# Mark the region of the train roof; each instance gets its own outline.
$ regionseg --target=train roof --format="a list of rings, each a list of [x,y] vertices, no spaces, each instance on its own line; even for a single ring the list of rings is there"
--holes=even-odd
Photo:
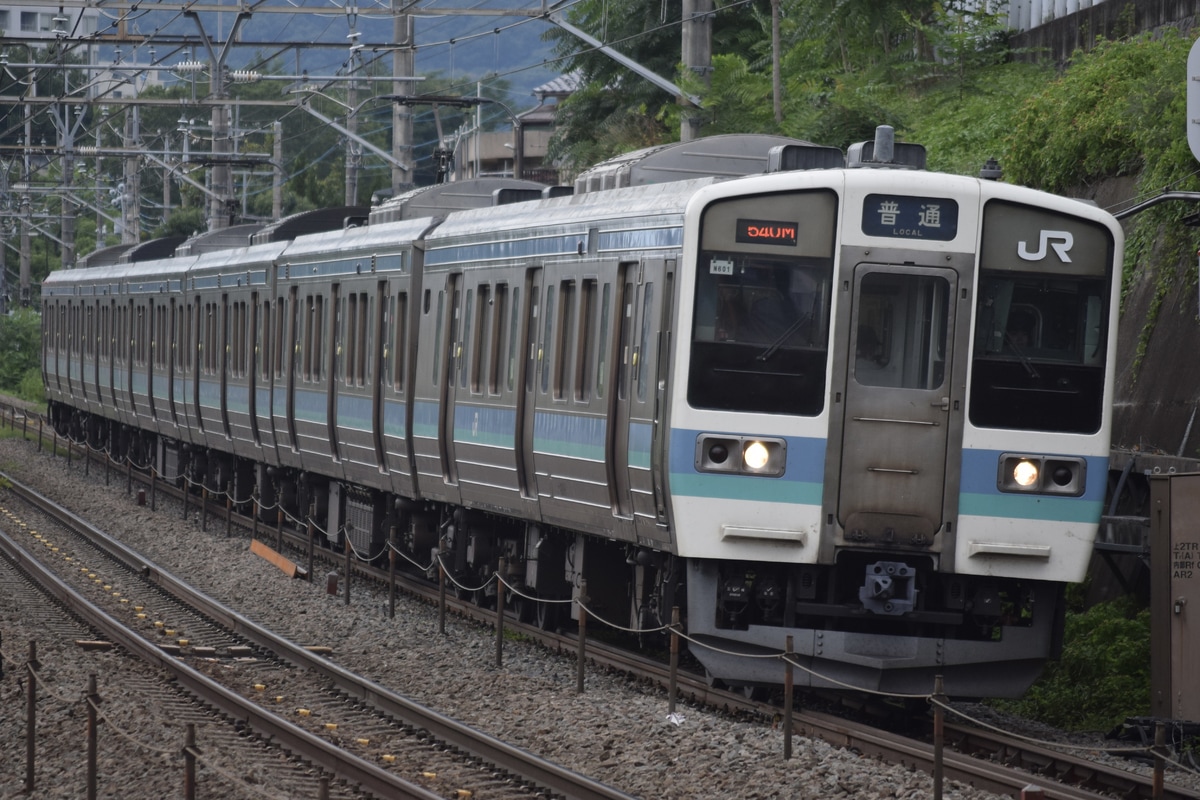
[[[264,227],[254,233],[250,243],[257,244],[292,240],[303,234],[340,230],[365,224],[371,211],[367,206],[337,206],[296,213]]]
[[[575,192],[579,194],[617,188],[692,179],[699,177],[729,178],[767,172],[771,149],[785,146],[813,146],[808,142],[788,137],[765,134],[726,134],[650,147],[617,156],[600,163],[581,173],[575,180]]]
[[[286,259],[320,256],[339,251],[350,253],[367,249],[381,251],[406,249],[423,236],[436,221],[425,217],[416,219],[371,225],[366,227],[320,233],[297,237],[289,246],[286,253]]]
[[[444,183],[414,189],[390,199],[370,212],[369,225],[428,217],[442,216],[450,212],[467,209],[484,208],[541,197],[547,186],[533,181],[494,177]]]
[[[135,263],[173,257],[177,248],[187,239],[181,235],[164,237],[150,240],[136,244],[121,255],[118,259],[120,263]]]
[[[136,243],[122,243],[98,249],[78,259],[75,268],[83,269],[115,264],[119,262],[120,257],[127,251],[134,247]]]
[[[262,223],[248,223],[196,234],[187,240],[176,249],[175,255],[180,257],[233,248],[244,247],[250,244],[252,235],[263,228]]]
[[[462,212],[449,217],[425,238],[425,266],[430,267],[459,263],[470,264],[524,257],[564,257],[614,250],[635,250],[652,251],[678,248],[682,240],[683,213],[690,199],[700,188],[715,183],[712,178],[627,188],[512,205],[504,208]],[[532,228],[538,229],[536,236],[529,234]]]

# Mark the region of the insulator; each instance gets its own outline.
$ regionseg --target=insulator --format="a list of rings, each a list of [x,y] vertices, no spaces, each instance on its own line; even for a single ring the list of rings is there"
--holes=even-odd
[[[235,83],[253,83],[261,80],[261,72],[250,70],[235,70],[230,73],[231,80]]]

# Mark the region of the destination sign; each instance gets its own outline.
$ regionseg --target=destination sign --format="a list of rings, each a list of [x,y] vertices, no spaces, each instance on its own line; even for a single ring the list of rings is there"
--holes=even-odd
[[[957,236],[958,206],[956,201],[946,198],[869,194],[864,201],[862,216],[862,230],[867,235],[892,238],[946,241],[953,240]]]
[[[736,220],[736,243],[752,243],[797,246],[798,224],[794,222],[740,219]]]

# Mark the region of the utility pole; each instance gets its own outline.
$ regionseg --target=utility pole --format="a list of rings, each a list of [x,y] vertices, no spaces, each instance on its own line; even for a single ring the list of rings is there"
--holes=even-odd
[[[682,54],[685,67],[698,76],[707,88],[710,82],[712,49],[711,40],[712,28],[713,0],[683,0],[682,13]],[[678,102],[685,106],[681,117],[680,140],[686,142],[698,138],[703,124],[703,111],[687,98],[679,97]]]
[[[21,232],[19,258],[19,302],[21,307],[28,307],[31,297],[31,249],[30,230],[32,222],[31,216],[32,212],[30,190],[32,182],[32,163],[31,159],[32,139],[32,104],[26,104],[24,111],[24,131],[25,149],[23,162],[24,172],[23,194],[20,199],[21,215]],[[37,96],[36,78],[31,75],[29,92],[30,96]]]
[[[272,191],[272,219],[277,220],[282,219],[282,191],[284,174],[283,169],[283,157],[282,148],[283,130],[281,121],[277,120],[273,122],[273,149],[274,175]]]
[[[774,116],[776,123],[781,124],[783,120],[782,104],[780,36],[780,0],[772,0],[772,81]]]
[[[401,104],[392,104],[392,124],[393,130],[392,153],[395,163],[391,169],[393,195],[399,195],[414,182],[413,141],[413,119],[411,109]],[[393,53],[393,93],[398,95],[406,93],[415,68],[414,31],[413,17],[405,11],[411,4],[406,0],[391,0],[394,15],[393,38],[397,48]]]
[[[125,244],[137,244],[140,240],[140,185],[138,163],[138,156],[133,154],[140,150],[139,108],[135,106],[128,110],[125,120],[124,137],[124,146],[129,154],[124,159],[124,179],[120,198],[122,214],[122,232],[121,241]]]
[[[347,104],[348,108],[346,126],[350,134],[346,140],[345,163],[345,206],[353,206],[357,204],[359,169],[361,153],[355,140],[357,136],[357,83],[351,80],[346,82],[347,90]],[[363,45],[358,44],[359,32],[353,31],[349,36],[351,43],[347,72],[351,75],[355,74],[356,65],[361,66],[359,51]]]
[[[64,102],[53,107],[49,115],[58,133],[63,157],[62,178],[63,190],[61,210],[61,233],[62,243],[61,264],[64,269],[74,268],[76,260],[75,249],[75,238],[77,207],[73,199],[74,170],[76,159],[76,137],[83,127],[83,105],[74,105],[74,120],[72,120],[72,107]]]
[[[169,221],[171,209],[171,174],[170,163],[171,159],[170,144],[170,135],[162,137],[164,145],[164,151],[162,169],[162,205],[163,221],[164,225]]]
[[[6,253],[8,248],[7,238],[9,234],[8,219],[0,220],[0,314],[7,314],[9,310],[8,305],[8,293],[6,263],[7,259]],[[7,201],[9,197],[8,169],[9,164],[7,161],[0,163],[0,197]]]
[[[229,227],[231,211],[233,206],[232,185],[230,106],[219,102],[213,107],[211,115],[212,143],[212,164],[209,171],[209,180],[212,193],[209,197],[208,229],[212,231]],[[230,81],[226,63],[232,45],[238,41],[240,28],[252,15],[247,11],[238,11],[226,40],[218,54],[205,30],[197,12],[185,11],[183,15],[192,18],[200,32],[200,36],[209,55],[210,71],[210,93],[214,100],[228,99],[228,85]]]

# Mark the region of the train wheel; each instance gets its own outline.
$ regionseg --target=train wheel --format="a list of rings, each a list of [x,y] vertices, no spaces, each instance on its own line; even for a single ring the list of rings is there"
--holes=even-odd
[[[550,631],[556,630],[560,627],[561,611],[562,607],[558,603],[542,602],[536,603],[536,624],[541,630]]]
[[[524,595],[534,595],[533,590],[527,587],[522,587],[521,594],[513,593],[512,597],[506,604],[506,614],[511,616],[519,622],[527,624],[534,622],[537,618],[538,608],[542,604]]]

